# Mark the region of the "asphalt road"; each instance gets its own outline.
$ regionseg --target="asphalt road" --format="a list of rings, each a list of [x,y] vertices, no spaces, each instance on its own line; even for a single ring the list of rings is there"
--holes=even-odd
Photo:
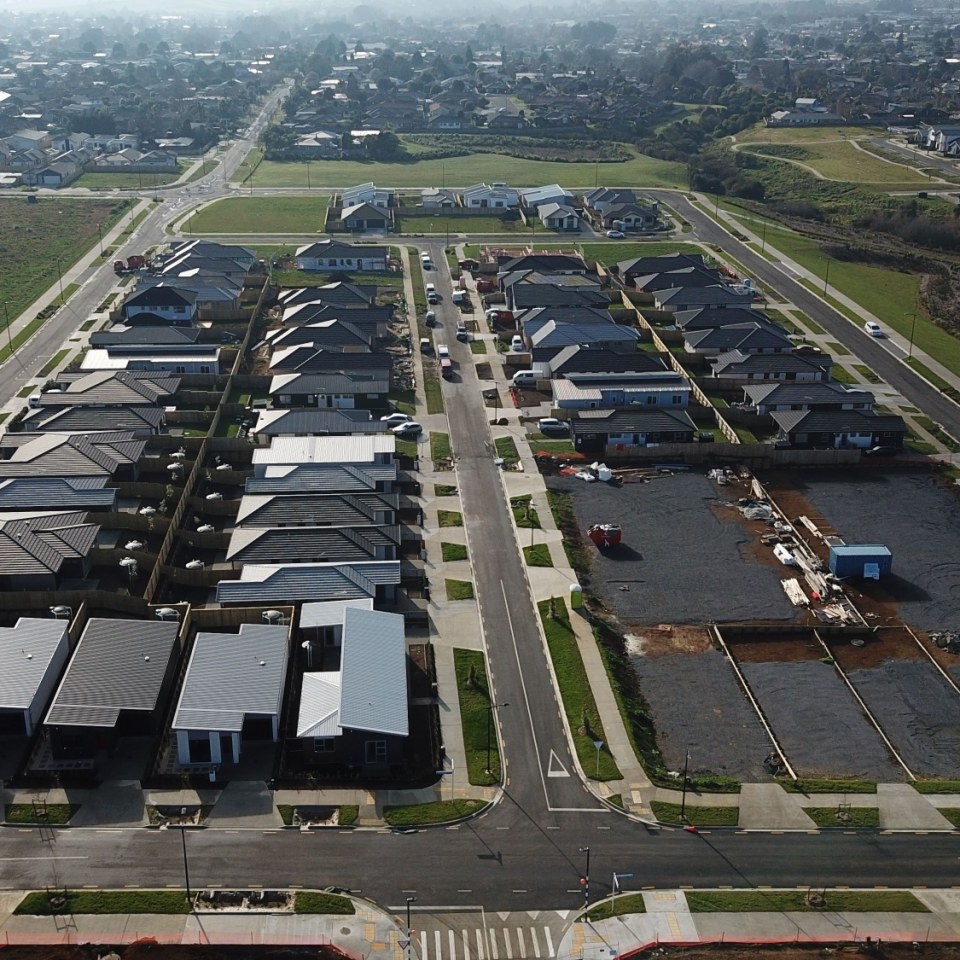
[[[895,388],[911,403],[940,424],[953,436],[960,435],[960,407],[924,381],[898,358],[903,354],[896,345],[885,339],[874,338],[866,334],[860,325],[848,319],[795,279],[795,274],[784,266],[765,259],[717,225],[713,219],[692,204],[681,194],[671,191],[652,190],[648,192],[676,209],[693,227],[698,239],[705,243],[718,245],[739,261],[750,274],[775,288],[877,373],[880,378]]]

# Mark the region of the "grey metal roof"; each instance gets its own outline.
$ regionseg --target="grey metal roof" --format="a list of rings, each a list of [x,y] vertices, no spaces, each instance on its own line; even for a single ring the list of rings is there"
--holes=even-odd
[[[580,411],[580,417],[571,421],[571,429],[574,436],[587,434],[606,433],[632,433],[694,431],[697,426],[686,411],[651,408],[632,408],[612,410],[590,410]]]
[[[22,421],[25,430],[39,432],[62,432],[74,434],[110,430],[133,432],[140,431],[158,432],[166,420],[163,408],[151,406],[95,407],[71,406],[62,408],[34,408],[27,411]]]
[[[289,346],[299,343],[312,342],[318,345],[345,346],[371,349],[375,336],[375,332],[357,325],[346,319],[332,318],[296,325],[292,325],[267,333],[265,341],[275,349],[281,346]]]
[[[269,447],[262,447],[254,450],[252,460],[254,466],[277,465],[306,466],[313,464],[351,464],[364,466],[377,462],[384,462],[385,458],[394,453],[396,446],[396,436],[382,432],[374,435],[336,435],[293,437],[282,436],[273,439]]]
[[[0,628],[0,707],[13,710],[18,709],[25,710],[31,706],[39,688],[61,645],[65,654],[67,647],[66,633],[68,624],[63,620],[59,620],[21,617],[14,626]]]
[[[90,345],[95,348],[134,345],[140,346],[177,345],[195,344],[199,339],[200,328],[166,326],[144,327],[129,327],[116,325],[108,330],[90,333]]]
[[[351,608],[345,611],[341,651],[341,687],[340,726],[344,728],[401,736],[409,734],[406,656],[403,615]]]
[[[730,368],[741,368],[746,372],[779,372],[804,371],[815,369],[828,370],[832,364],[832,358],[826,354],[802,354],[794,353],[772,354],[747,354],[734,350],[717,355],[713,365],[715,372],[724,371]]]
[[[660,272],[634,277],[634,285],[637,289],[650,293],[680,287],[688,289],[719,285],[724,281],[718,271],[700,267],[689,266],[666,272]]]
[[[254,563],[359,562],[378,559],[378,549],[382,550],[381,557],[394,555],[400,540],[400,526],[367,526],[361,527],[305,526],[272,528],[251,526],[234,529],[227,548],[226,561]]]
[[[299,372],[303,373],[324,371],[344,373],[363,371],[382,377],[389,377],[393,364],[392,359],[386,353],[372,352],[346,351],[307,342],[275,349],[270,359],[270,373]]]
[[[242,569],[240,579],[219,581],[216,598],[219,603],[248,602],[292,603],[313,600],[355,599],[375,596],[378,586],[398,585],[400,581],[400,561],[374,561],[352,564],[317,563],[278,565],[246,564]]]
[[[357,306],[361,308],[374,305],[378,286],[354,284],[343,281],[335,281],[324,285],[281,289],[277,296],[278,303],[284,307],[304,303],[324,303],[349,307]]]
[[[61,434],[6,434],[3,439],[14,438],[20,443],[10,460],[0,460],[0,478],[21,477],[71,477],[112,476],[120,466],[137,462],[143,452],[146,440],[137,440],[127,433],[127,439],[101,440],[95,436],[85,435],[70,436]]]
[[[122,710],[149,712],[155,709],[177,641],[180,624],[173,622],[90,618],[44,720],[47,725],[114,727]]]
[[[57,382],[66,385],[66,391],[41,393],[39,402],[43,406],[66,406],[79,404],[103,406],[157,404],[173,396],[179,387],[180,377],[141,371],[98,371],[90,373],[58,375]]]
[[[550,361],[550,368],[554,376],[572,373],[610,373],[639,372],[666,369],[662,359],[656,355],[637,350],[628,352],[584,345],[574,344],[562,348]]]
[[[277,436],[285,435],[304,436],[331,434],[363,434],[384,432],[384,424],[377,419],[372,419],[368,410],[291,409],[293,410],[260,410],[256,424],[249,432],[254,435]]]
[[[745,304],[753,302],[753,293],[738,293],[726,286],[719,285],[693,288],[680,286],[657,291],[654,298],[658,304],[684,304],[688,303],[697,305],[722,304]]]
[[[775,411],[770,414],[776,424],[786,433],[802,432],[808,433],[906,433],[906,425],[901,417],[894,415],[881,415],[853,410],[840,410],[815,409],[796,411]]]
[[[282,625],[240,624],[239,634],[219,633],[197,633],[172,725],[174,730],[195,730],[241,732],[246,715],[280,716],[288,655],[288,629]]]
[[[302,678],[296,737],[301,738],[331,738],[341,734],[339,719],[341,692],[341,671],[305,672]]]
[[[355,259],[359,257],[366,259],[387,259],[388,252],[386,246],[356,246],[336,240],[323,240],[298,248],[295,255],[299,258],[320,259]],[[374,208],[380,215],[385,215],[383,210]],[[356,206],[370,205],[363,203]]]
[[[33,510],[29,511],[0,514],[0,573],[6,576],[22,576],[42,574],[57,574],[65,560],[86,556],[92,547],[100,528],[98,524],[86,524],[86,512],[57,513]]]
[[[398,474],[396,461],[386,464],[366,464],[361,467],[338,464],[312,464],[301,467],[284,466],[268,467],[264,478],[247,478],[244,492],[253,494],[318,492],[329,493],[349,493],[376,492],[378,484],[395,482]]]
[[[341,372],[336,371],[283,374],[272,377],[269,389],[269,394],[353,394],[380,395],[389,393],[390,383],[388,376],[381,376],[373,371],[351,371]]]
[[[303,629],[337,625],[342,625],[345,609],[352,607],[369,610],[373,610],[373,598],[368,598],[350,600],[317,602],[306,602],[302,604],[300,612],[299,627]]]
[[[0,480],[0,511],[21,511],[33,509],[43,509],[53,504],[69,510],[86,509],[113,509],[116,503],[117,489],[105,487],[107,476],[93,478],[19,478]]]
[[[744,391],[754,404],[789,403],[810,406],[837,404],[845,402],[864,402],[873,403],[875,397],[871,391],[858,388],[848,388],[836,382],[813,381],[809,382],[764,382],[745,385]]]
[[[719,308],[706,306],[687,310],[676,311],[672,317],[673,324],[681,330],[690,330],[722,327],[734,324],[748,322],[772,322],[766,314],[749,305]]]
[[[707,267],[704,258],[700,255],[679,252],[671,254],[644,256],[621,261],[616,265],[622,276],[633,276],[664,272],[681,268],[686,266]]]
[[[791,342],[784,329],[775,324],[754,322],[736,324],[720,327],[685,331],[683,335],[687,345],[702,349],[715,349],[726,352],[734,348],[746,352],[753,352],[761,350],[791,348]]]
[[[280,526],[284,527],[328,525],[347,526],[376,522],[379,515],[392,524],[399,508],[399,496],[395,494],[360,493],[350,494],[243,495],[236,519],[236,525],[259,527]],[[2,503],[2,486],[0,486],[0,503]]]

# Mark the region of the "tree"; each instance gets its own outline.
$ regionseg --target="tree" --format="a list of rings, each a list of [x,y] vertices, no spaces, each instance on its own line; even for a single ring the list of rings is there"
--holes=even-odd
[[[768,43],[769,35],[767,29],[761,25],[755,31],[751,41],[749,50],[751,58],[761,58],[766,56],[768,49]]]

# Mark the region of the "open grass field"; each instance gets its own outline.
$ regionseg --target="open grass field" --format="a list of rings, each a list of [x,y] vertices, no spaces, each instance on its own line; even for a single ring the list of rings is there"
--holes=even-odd
[[[922,187],[930,182],[927,177],[909,166],[886,160],[876,155],[859,149],[849,140],[810,142],[801,145],[791,143],[789,155],[778,156],[777,151],[786,145],[753,144],[744,149],[775,159],[794,160],[805,165],[827,179],[846,182],[886,186],[892,188]]]
[[[56,198],[42,198],[32,204],[21,194],[0,199],[0,262],[4,263],[0,276],[0,303],[6,303],[10,318],[14,318],[46,290],[58,282],[58,259],[64,272],[99,241],[98,222],[104,234],[129,207],[131,202],[127,200]]]
[[[629,259],[644,256],[657,256],[678,252],[697,254],[705,252],[700,245],[682,241],[638,241],[634,242],[626,241],[588,242],[579,245],[585,257],[610,265]]]
[[[843,293],[877,316],[882,324],[906,338],[910,336],[914,313],[918,308],[919,276],[882,267],[836,260],[825,256],[816,240],[798,234],[768,220],[766,232],[766,244],[799,263],[823,279],[829,262],[829,291]],[[953,372],[960,374],[960,340],[939,327],[921,311],[917,313],[914,341],[916,347],[934,357]],[[736,217],[756,233],[764,219],[730,207]],[[822,282],[817,291],[822,294]]]
[[[831,126],[811,128],[775,128],[767,127],[761,122],[750,129],[738,133],[735,138],[737,143],[746,143],[807,144],[828,141],[866,139],[885,135],[885,130],[882,126],[870,127]]]
[[[311,164],[311,181],[316,186],[339,188],[369,181],[392,187],[423,187],[441,184],[463,186],[482,181],[503,180],[515,186],[531,186],[556,182],[568,188],[596,186],[680,187],[687,182],[685,165],[638,155],[628,161],[600,164],[535,161],[498,154],[479,153],[466,156],[407,163],[385,163],[350,161],[324,161]],[[302,163],[263,161],[256,169],[254,177],[255,186],[306,186],[306,165]]]
[[[184,229],[191,234],[220,233],[226,234],[318,233],[323,229],[326,211],[330,200],[329,196],[319,195],[280,197],[231,197],[219,200],[205,207],[191,217]]]
[[[173,183],[181,177],[192,161],[179,160],[177,171],[152,173],[102,172],[85,172],[70,186],[97,190],[126,189],[148,189]]]
[[[463,215],[446,217],[440,214],[433,216],[424,215],[402,216],[400,223],[400,232],[407,234],[445,234],[474,233],[489,234],[522,232],[530,234],[532,230],[519,220],[504,222],[496,215]]]

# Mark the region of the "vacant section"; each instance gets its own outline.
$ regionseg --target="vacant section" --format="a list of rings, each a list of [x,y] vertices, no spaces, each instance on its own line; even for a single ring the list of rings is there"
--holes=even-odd
[[[623,527],[622,543],[616,548],[601,552],[585,539],[584,548],[591,563],[590,587],[623,623],[651,624],[664,623],[680,624],[748,620],[788,620],[800,615],[787,600],[780,584],[780,570],[752,559],[751,540],[734,509],[716,510],[717,490],[705,476],[693,472],[659,477],[648,483],[628,483],[620,489],[600,482],[588,483],[575,478],[550,478],[550,487],[571,494],[582,535],[593,523],[615,523]]]
[[[772,750],[772,746],[756,714],[745,696],[725,655],[717,651],[659,656],[631,655],[630,659],[651,712],[657,733],[657,741],[668,769],[678,771],[683,769],[685,751],[690,750],[690,772],[711,772],[747,781],[769,780],[769,774],[764,770],[763,761]]]
[[[890,782],[904,779],[905,772],[893,759],[875,728],[871,725],[832,665],[814,659],[803,662],[751,662],[741,664],[741,669],[792,766],[799,776],[860,779]]]
[[[893,575],[883,580],[881,585],[891,598],[900,602],[899,612],[904,621],[923,630],[953,629],[960,620],[960,551],[957,546],[960,535],[960,501],[931,474],[858,472],[854,474],[835,472],[818,473],[815,478],[803,472],[795,476],[795,487],[835,528],[847,543],[882,543],[889,547],[893,555]]]
[[[927,661],[888,660],[877,667],[852,671],[847,675],[909,768],[918,776],[951,777],[956,775],[957,759],[960,754],[960,696],[950,687],[932,664]]]

